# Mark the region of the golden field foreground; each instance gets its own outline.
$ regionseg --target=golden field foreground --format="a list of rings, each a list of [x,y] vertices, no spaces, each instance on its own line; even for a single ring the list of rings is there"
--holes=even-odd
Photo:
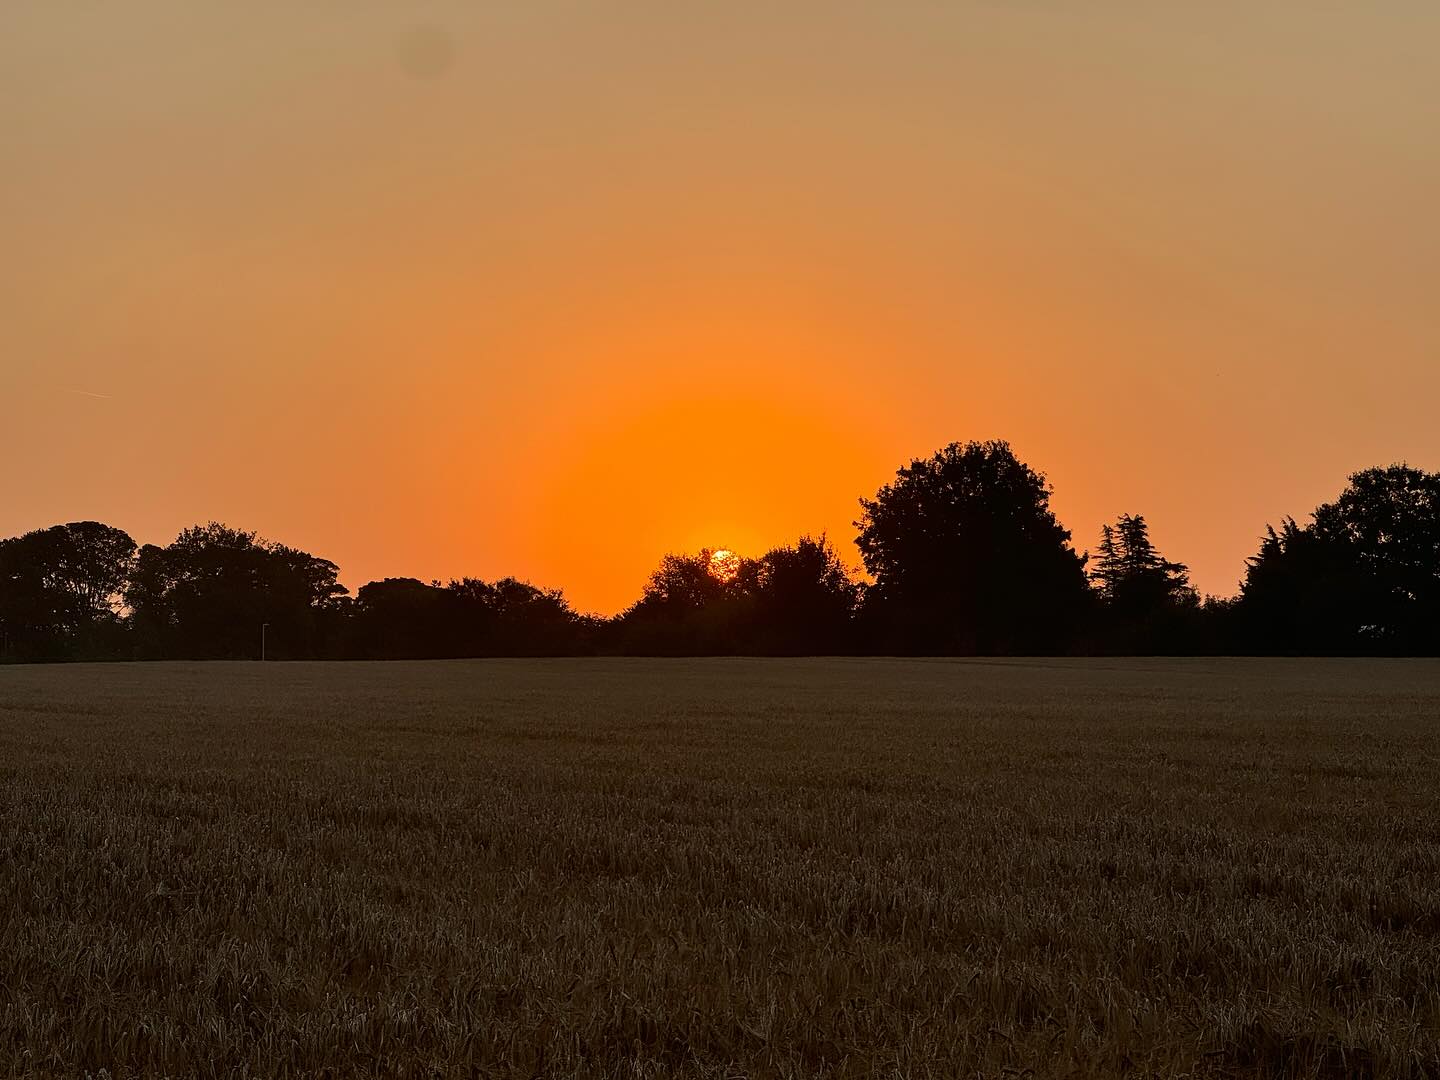
[[[1422,661],[1116,660],[598,660],[363,664],[188,664],[0,668],[0,1076],[643,1076],[1440,1076],[1440,662]]]

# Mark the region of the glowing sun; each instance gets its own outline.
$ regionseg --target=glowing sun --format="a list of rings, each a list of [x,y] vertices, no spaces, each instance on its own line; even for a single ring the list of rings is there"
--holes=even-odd
[[[709,573],[718,580],[725,583],[731,582],[738,576],[741,565],[740,556],[735,552],[727,548],[720,548],[711,553],[708,566]]]

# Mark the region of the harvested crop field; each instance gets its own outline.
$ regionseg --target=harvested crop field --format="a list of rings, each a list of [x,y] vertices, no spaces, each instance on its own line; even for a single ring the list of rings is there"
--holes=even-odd
[[[1440,1076],[1440,663],[1429,661],[1121,660],[594,660],[365,664],[181,664],[0,668],[0,1076],[510,1076],[855,1077],[888,1076]]]

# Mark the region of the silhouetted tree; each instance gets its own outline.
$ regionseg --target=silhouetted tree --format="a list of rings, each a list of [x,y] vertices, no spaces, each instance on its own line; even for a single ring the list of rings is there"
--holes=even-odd
[[[755,561],[736,557],[717,561],[715,550],[706,548],[693,555],[666,554],[650,577],[638,602],[614,619],[610,646],[624,652],[643,655],[699,655],[745,653],[755,613],[754,586],[760,570]]]
[[[1043,477],[1018,460],[1006,442],[953,443],[928,459],[915,459],[871,500],[863,499],[857,544],[875,584],[867,593],[867,623],[882,636],[878,646],[909,652],[962,653],[1040,652],[1067,648],[1089,598],[1083,558],[1070,547],[1070,533],[1059,524],[1049,507],[1051,491]]]
[[[697,611],[724,601],[737,599],[745,593],[747,584],[755,578],[755,568],[749,560],[739,558],[722,572],[717,572],[717,552],[706,547],[694,555],[666,554],[647,582],[639,604],[649,608],[661,608],[677,611]]]
[[[1119,611],[1144,615],[1165,607],[1194,602],[1197,598],[1189,583],[1187,565],[1166,560],[1158,551],[1149,537],[1148,525],[1143,515],[1126,515],[1120,517],[1115,525],[1102,525],[1102,538],[1090,575],[1099,596]]]
[[[594,629],[591,622],[573,611],[560,590],[545,589],[508,576],[493,583],[471,578],[452,581],[447,588],[459,600],[464,626],[462,634],[468,656],[543,656],[580,654],[591,650]]]
[[[1278,530],[1269,528],[1257,555],[1248,561],[1238,613],[1246,644],[1253,650],[1301,653],[1434,653],[1440,650],[1440,476],[1399,464],[1355,473],[1339,499],[1316,508],[1311,524],[1301,526],[1287,518]]]
[[[756,603],[752,645],[754,652],[776,655],[820,655],[847,652],[854,648],[852,624],[861,591],[824,533],[818,539],[803,535],[794,545],[774,548],[759,559],[751,590]]]
[[[122,594],[135,559],[136,543],[123,531],[91,520],[50,527],[0,542],[0,655],[26,659],[98,658],[116,655],[123,649],[119,613]]]
[[[251,658],[258,657],[262,625],[267,625],[267,651],[276,658],[314,656],[318,651],[317,614],[347,592],[337,581],[337,567],[327,560],[258,538],[256,534],[214,523],[185,529],[169,547],[146,546],[140,553],[126,595],[142,654],[194,658]]]
[[[1343,548],[1317,535],[1312,526],[1300,526],[1291,518],[1285,518],[1278,530],[1268,526],[1257,555],[1248,560],[1238,611],[1242,650],[1264,653],[1319,654],[1356,654],[1375,650],[1376,641],[1366,641],[1361,632],[1364,602],[1357,603],[1367,586],[1357,564]]]
[[[1347,551],[1360,570],[1364,583],[1361,595],[1365,603],[1361,632],[1383,643],[1387,651],[1435,652],[1440,645],[1440,473],[1428,473],[1399,463],[1385,468],[1373,468],[1351,475],[1349,485],[1335,502],[1318,507],[1314,516],[1314,531],[1321,540]]]
[[[356,594],[347,653],[358,658],[387,659],[449,658],[465,655],[466,650],[459,642],[463,622],[461,599],[437,582],[425,583],[413,578],[388,578],[361,586]]]
[[[699,655],[708,654],[811,655],[850,651],[854,648],[853,619],[860,590],[827,538],[803,536],[795,544],[776,547],[757,560],[704,549],[693,555],[666,555],[651,577],[640,600],[612,622],[608,636],[611,650],[646,655]]]
[[[1201,607],[1199,596],[1189,583],[1187,566],[1165,559],[1153,545],[1144,516],[1126,514],[1113,525],[1102,525],[1101,541],[1089,574],[1101,603],[1101,638],[1106,651],[1129,653],[1174,652],[1194,651],[1199,634],[1198,617]]]
[[[1101,597],[1108,600],[1113,596],[1115,585],[1124,575],[1124,563],[1116,527],[1105,523],[1101,529],[1101,538],[1095,557],[1089,563],[1087,572],[1093,586]]]
[[[351,614],[345,654],[365,658],[457,658],[464,657],[577,655],[593,650],[594,623],[574,613],[560,591],[544,589],[511,577],[491,583],[472,578],[428,584],[412,578],[390,578],[360,587]]]

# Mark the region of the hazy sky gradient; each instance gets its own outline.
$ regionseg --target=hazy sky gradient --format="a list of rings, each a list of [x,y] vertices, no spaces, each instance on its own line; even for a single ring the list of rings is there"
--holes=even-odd
[[[94,517],[161,544],[192,522],[219,518],[335,559],[351,587],[382,575],[520,577],[564,587],[580,608],[610,612],[632,600],[663,551],[727,544],[748,553],[827,528],[851,561],[855,506],[908,459],[956,439],[1005,437],[1056,485],[1055,507],[1082,549],[1120,512],[1144,512],[1167,555],[1190,563],[1203,590],[1231,594],[1265,524],[1336,495],[1349,471],[1394,460],[1440,469],[1440,6],[1429,0],[1371,3],[794,2],[246,3],[8,0],[0,9],[0,379],[6,465],[0,478],[0,534]]]

